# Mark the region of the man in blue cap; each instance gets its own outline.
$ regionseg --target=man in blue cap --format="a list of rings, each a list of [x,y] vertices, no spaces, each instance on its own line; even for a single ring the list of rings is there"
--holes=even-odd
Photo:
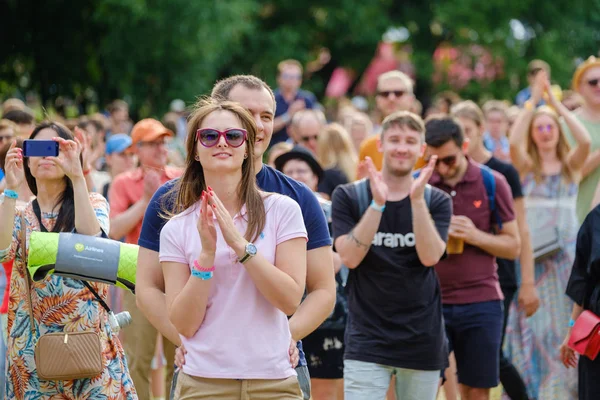
[[[102,188],[101,194],[108,200],[108,193],[110,184],[115,177],[120,174],[134,168],[136,159],[133,152],[128,151],[132,144],[132,138],[126,134],[115,134],[110,136],[106,143],[105,158],[109,169],[110,179]]]

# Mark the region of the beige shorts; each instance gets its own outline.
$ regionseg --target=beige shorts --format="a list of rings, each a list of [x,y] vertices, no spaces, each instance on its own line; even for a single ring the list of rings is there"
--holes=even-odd
[[[205,378],[193,377],[180,371],[177,381],[174,399],[179,400],[194,400],[198,399],[225,400],[252,400],[256,399],[265,400],[302,400],[302,395],[296,375],[285,379],[268,380],[266,379],[254,379],[246,380]]]

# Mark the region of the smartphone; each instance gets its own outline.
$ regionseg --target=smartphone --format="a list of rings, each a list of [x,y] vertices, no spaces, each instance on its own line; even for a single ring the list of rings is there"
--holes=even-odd
[[[58,142],[51,140],[24,140],[23,145],[23,157],[54,157],[58,156],[59,152],[59,146]]]

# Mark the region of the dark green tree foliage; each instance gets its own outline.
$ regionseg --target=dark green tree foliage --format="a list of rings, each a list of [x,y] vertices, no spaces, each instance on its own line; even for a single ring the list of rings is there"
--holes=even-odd
[[[517,90],[525,84],[525,67],[531,58],[542,58],[552,64],[552,80],[567,88],[577,58],[598,54],[600,38],[600,0],[501,0],[405,1],[383,0],[364,1],[354,0],[73,0],[0,0],[0,97],[32,90],[40,93],[44,101],[61,96],[80,96],[88,87],[96,91],[101,107],[115,97],[125,97],[142,116],[163,114],[172,98],[183,98],[187,103],[208,92],[216,80],[234,73],[253,73],[275,86],[276,63],[285,58],[295,58],[306,64],[316,58],[321,48],[328,48],[332,54],[329,66],[305,83],[308,88],[322,95],[333,66],[351,67],[359,76],[369,64],[384,33],[391,27],[405,27],[411,35],[397,47],[408,48],[417,79],[417,95],[425,98],[434,92],[452,87],[443,77],[440,83],[432,80],[436,71],[432,56],[439,45],[446,45],[459,49],[476,60],[480,48],[502,62],[504,74],[489,82],[472,80],[459,89],[462,95],[477,99],[491,97],[512,98]],[[514,32],[515,19],[522,24],[524,35],[516,39]]]

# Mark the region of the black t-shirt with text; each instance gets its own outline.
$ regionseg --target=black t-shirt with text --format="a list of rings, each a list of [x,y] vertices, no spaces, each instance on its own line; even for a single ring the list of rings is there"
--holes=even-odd
[[[416,251],[410,199],[406,197],[403,201],[387,202],[379,227],[367,254],[358,267],[350,270],[346,287],[349,311],[345,337],[345,359],[382,364],[395,367],[420,370],[438,370],[446,367],[448,358],[446,338],[443,323],[440,285],[434,268],[422,266]],[[333,193],[332,208],[333,234],[335,238],[347,234],[356,226],[360,219],[357,195],[352,183],[338,187]],[[449,195],[433,187],[429,209],[441,238],[446,241],[452,210],[452,203]],[[369,202],[372,197],[369,188]]]
[[[502,174],[506,179],[511,189],[513,199],[523,198],[522,188],[518,172],[515,167],[510,164],[493,157],[492,157],[484,164],[488,167]],[[516,290],[518,286],[516,276],[516,261],[498,258],[497,259],[499,282],[502,290]]]

